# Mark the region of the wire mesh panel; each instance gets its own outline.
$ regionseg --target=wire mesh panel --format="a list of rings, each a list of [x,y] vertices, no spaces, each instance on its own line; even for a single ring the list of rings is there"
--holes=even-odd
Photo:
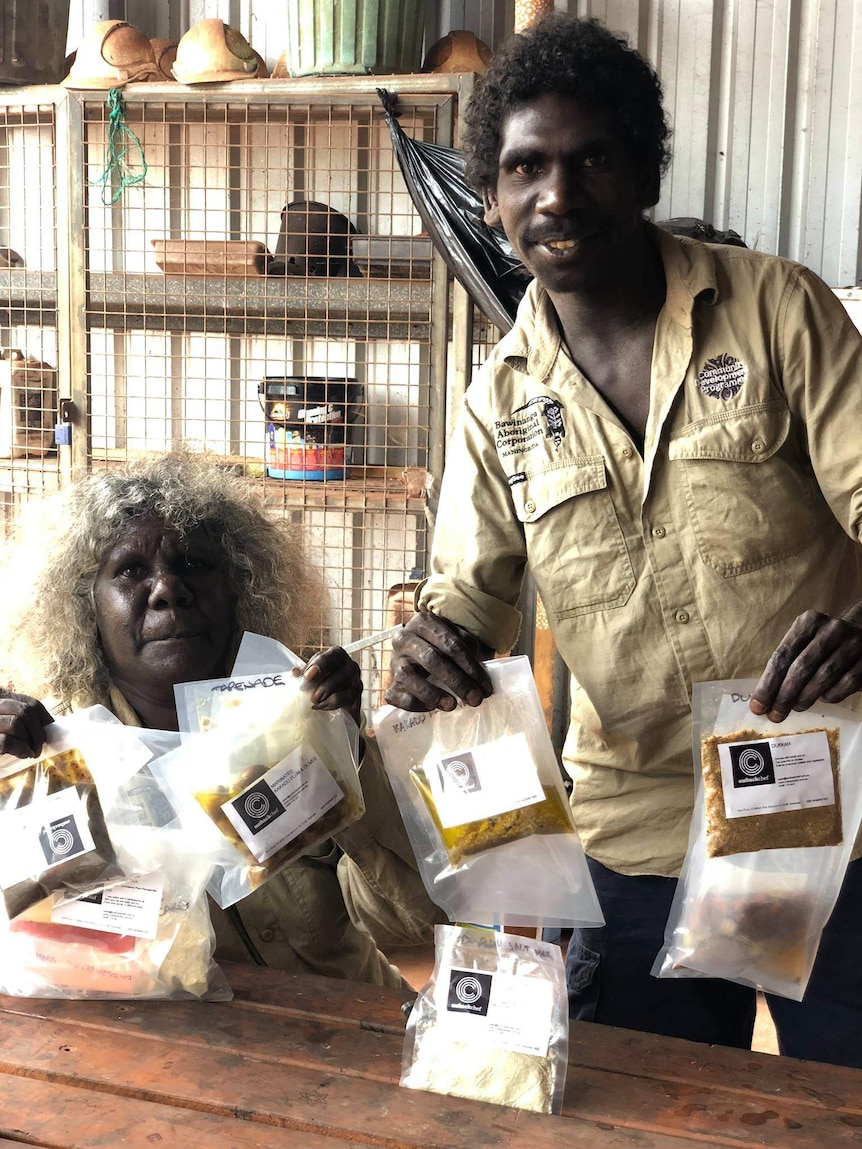
[[[474,374],[483,364],[502,335],[501,331],[480,311],[478,307],[474,307],[473,315],[472,369]]]
[[[56,488],[59,478],[59,455],[53,438],[58,408],[57,264],[56,116],[53,102],[27,103],[25,91],[5,93],[0,104],[0,536],[7,535],[15,510],[32,495]]]
[[[276,82],[261,86],[221,85],[206,92],[157,85],[135,86],[124,95],[125,124],[135,136],[125,155],[126,181],[108,172],[109,116],[103,93],[75,93],[81,102],[87,338],[86,405],[89,464],[97,468],[181,444],[205,451],[257,481],[272,512],[302,522],[310,552],[323,568],[330,592],[331,641],[345,644],[385,628],[392,619],[392,601],[424,568],[428,541],[425,512],[426,475],[442,381],[438,365],[447,355],[447,282],[402,180],[374,90],[320,81],[306,86]],[[453,95],[401,96],[404,129],[421,139],[450,142],[454,116]],[[369,702],[378,702],[387,659],[380,646],[362,652]]]

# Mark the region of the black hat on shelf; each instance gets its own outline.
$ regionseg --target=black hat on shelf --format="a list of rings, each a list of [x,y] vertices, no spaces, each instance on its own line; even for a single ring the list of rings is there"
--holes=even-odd
[[[268,269],[269,275],[334,276],[357,275],[358,271],[348,257],[349,236],[358,232],[345,215],[321,202],[297,200],[285,206],[281,215],[281,226],[273,259]]]

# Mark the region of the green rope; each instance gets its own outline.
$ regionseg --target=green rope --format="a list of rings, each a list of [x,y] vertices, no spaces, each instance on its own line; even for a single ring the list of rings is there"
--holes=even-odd
[[[92,184],[102,186],[102,202],[107,205],[116,203],[126,187],[143,182],[147,173],[147,166],[140,140],[126,123],[120,88],[111,88],[107,96],[107,105],[109,110],[105,171]],[[128,158],[136,153],[140,171],[134,172]],[[112,188],[110,198],[106,198]]]

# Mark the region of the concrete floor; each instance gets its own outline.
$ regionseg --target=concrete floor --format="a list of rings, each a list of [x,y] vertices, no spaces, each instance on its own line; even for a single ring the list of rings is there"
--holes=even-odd
[[[432,945],[425,947],[406,947],[387,950],[387,956],[398,967],[402,974],[415,988],[420,989],[428,981],[434,965],[434,950]],[[752,1049],[758,1052],[774,1054],[778,1053],[775,1030],[765,1001],[759,995],[757,1016],[752,1044]]]

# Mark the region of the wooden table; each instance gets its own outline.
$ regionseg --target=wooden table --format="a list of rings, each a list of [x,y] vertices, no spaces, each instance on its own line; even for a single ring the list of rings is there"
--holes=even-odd
[[[404,1020],[399,1007],[408,994],[338,981],[225,965],[237,997],[228,1004],[104,1002],[69,1002],[0,998],[0,1146],[24,1144],[59,1149],[153,1149],[355,1149],[359,1146],[471,1149],[703,1149],[703,1145],[784,1149],[859,1149],[862,1144],[862,1072],[578,1023],[572,1025],[564,1117],[548,1117],[398,1087]]]

